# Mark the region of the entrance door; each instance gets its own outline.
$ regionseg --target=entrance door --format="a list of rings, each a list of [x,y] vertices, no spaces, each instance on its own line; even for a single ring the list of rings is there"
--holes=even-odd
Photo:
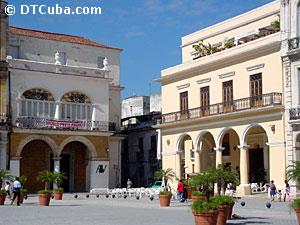
[[[64,173],[67,178],[63,181],[62,186],[63,187],[65,192],[69,192],[70,190],[70,155],[68,154],[63,154],[61,155],[60,164],[60,171]]]
[[[180,119],[187,119],[188,117],[188,93],[187,91],[185,92],[180,93]]]
[[[263,148],[259,148],[255,149],[249,149],[249,172],[249,179],[251,183],[258,183],[262,181],[265,177],[264,160]]]
[[[233,84],[232,79],[231,81],[223,82],[223,104],[224,112],[232,112],[233,110]]]
[[[259,74],[251,75],[250,77],[250,81],[251,99],[251,107],[261,106],[263,102],[262,99],[262,75],[261,73]]]
[[[210,114],[209,112],[210,100],[209,86],[207,86],[200,89],[200,97],[201,103],[200,101],[202,114],[204,116],[206,116]]]

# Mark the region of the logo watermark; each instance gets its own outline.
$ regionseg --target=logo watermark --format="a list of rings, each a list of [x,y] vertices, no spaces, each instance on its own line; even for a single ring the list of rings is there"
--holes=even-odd
[[[5,13],[9,16],[11,16],[17,13],[21,15],[101,15],[102,13],[102,8],[98,6],[84,7],[79,6],[77,7],[60,6],[59,4],[55,4],[54,6],[40,5],[25,5],[25,4],[17,7],[13,5],[7,5],[5,8]]]

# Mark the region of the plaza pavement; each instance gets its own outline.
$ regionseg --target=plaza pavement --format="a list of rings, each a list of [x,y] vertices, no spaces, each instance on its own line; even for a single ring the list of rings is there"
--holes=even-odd
[[[18,207],[9,205],[8,200],[5,206],[0,206],[0,224],[7,225],[102,225],[194,225],[194,220],[189,206],[191,202],[183,203],[172,202],[172,206],[167,208],[160,208],[158,199],[151,201],[146,198],[138,200],[134,198],[106,199],[103,195],[98,198],[92,195],[87,199],[84,194],[79,194],[78,200],[74,198],[74,195],[69,194],[64,196],[64,201],[59,201],[51,200],[50,207],[45,207],[37,206],[37,197],[29,197],[22,206]],[[257,224],[292,225],[296,225],[296,217],[294,212],[289,207],[287,203],[279,202],[274,202],[269,210],[264,204],[269,200],[261,198],[252,198],[243,198],[237,202],[234,209],[234,213],[242,217],[242,219],[229,220],[227,224],[235,224],[246,225]],[[241,200],[247,204],[243,207],[241,205]]]

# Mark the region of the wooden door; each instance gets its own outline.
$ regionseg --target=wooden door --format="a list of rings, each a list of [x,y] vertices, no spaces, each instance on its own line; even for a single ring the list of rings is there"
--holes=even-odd
[[[206,116],[210,114],[209,112],[210,106],[209,108],[210,104],[210,99],[209,86],[207,86],[200,89],[200,97],[201,103],[200,101],[201,106],[202,116]]]
[[[263,102],[262,99],[262,75],[261,73],[259,74],[252,75],[250,76],[250,80],[251,102],[251,107],[261,106]]]
[[[232,81],[223,82],[223,111],[226,112],[232,112],[233,110],[233,81],[231,80]]]
[[[181,119],[187,119],[188,117],[188,93],[187,91],[185,92],[180,93],[180,115]]]

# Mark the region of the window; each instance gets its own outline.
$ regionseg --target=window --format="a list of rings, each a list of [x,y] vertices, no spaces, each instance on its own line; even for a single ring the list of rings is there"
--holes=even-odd
[[[191,160],[194,160],[195,156],[195,153],[192,148],[190,151],[190,156]]]
[[[232,111],[233,101],[233,81],[231,80],[232,81],[223,82],[223,102],[224,110],[225,112]]]
[[[102,69],[104,68],[104,66],[103,62],[105,58],[106,57],[103,57],[99,56],[97,62],[97,68]]]
[[[262,104],[262,74],[260,73],[258,74],[252,75],[250,76],[250,80],[251,102],[251,106],[258,106]]]
[[[229,156],[230,154],[230,136],[228,133],[224,135],[222,143],[222,147],[225,149],[222,151],[222,155],[225,156]]]
[[[188,93],[187,91],[185,92],[180,93],[180,112],[182,116],[186,116],[188,113]]]
[[[140,152],[143,152],[144,151],[143,138],[144,137],[140,137],[138,140],[138,145]]]
[[[200,90],[200,102],[203,116],[204,115],[209,115],[210,98],[209,87],[210,86],[205,86],[207,87],[202,87]]]
[[[9,56],[10,56],[14,59],[19,59],[20,57],[20,50],[19,46],[9,46]]]

